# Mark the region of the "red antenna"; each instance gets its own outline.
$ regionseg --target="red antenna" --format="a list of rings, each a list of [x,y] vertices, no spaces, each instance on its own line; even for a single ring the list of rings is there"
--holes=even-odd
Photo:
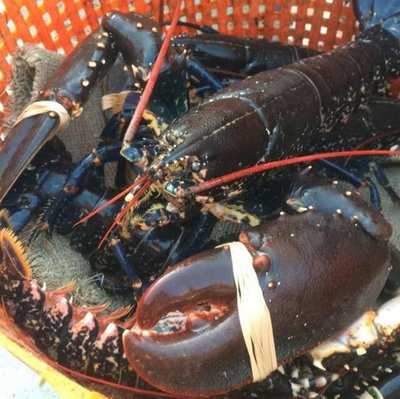
[[[121,221],[132,207],[135,206],[146,193],[151,183],[150,181],[145,181],[145,182],[142,186],[124,208],[118,213],[114,221],[102,238],[98,246],[99,250],[101,248],[111,233],[114,229]]]
[[[319,153],[270,162],[263,163],[224,175],[204,182],[190,188],[189,191],[195,194],[203,192],[222,185],[227,184],[242,178],[269,170],[296,164],[310,162],[322,159],[372,155],[379,156],[400,156],[400,151],[380,150],[354,150],[350,151],[341,151],[335,152]]]
[[[75,227],[85,222],[100,212],[126,195],[134,189],[148,181],[149,177],[148,174],[144,174],[144,175],[135,181],[134,182],[134,183],[130,185],[122,191],[92,211],[75,223],[73,227]]]
[[[143,113],[150,99],[155,86],[162,66],[166,57],[170,42],[177,26],[180,15],[181,3],[182,0],[178,0],[174,11],[172,23],[169,27],[165,38],[163,42],[159,53],[150,74],[150,76],[136,109],[124,136],[121,154],[123,156],[124,149],[130,146],[135,136],[141,121]]]

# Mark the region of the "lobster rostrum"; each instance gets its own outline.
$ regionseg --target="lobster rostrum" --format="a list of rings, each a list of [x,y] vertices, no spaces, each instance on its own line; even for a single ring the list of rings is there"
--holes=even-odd
[[[240,234],[239,241],[200,253],[172,267],[146,291],[139,303],[134,319],[121,320],[127,313],[126,308],[106,317],[101,315],[102,307],[87,309],[76,307],[68,298],[72,285],[50,293],[31,280],[30,266],[24,255],[22,245],[7,228],[0,231],[1,266],[0,281],[0,294],[7,311],[23,331],[31,336],[39,348],[61,365],[109,380],[132,384],[135,371],[148,383],[174,395],[208,396],[231,391],[252,382],[253,377],[239,319],[235,283],[232,268],[235,247],[241,254],[241,267],[253,267],[270,313],[276,359],[275,368],[314,347],[322,341],[337,334],[373,305],[385,282],[390,269],[388,241],[392,229],[381,214],[364,202],[356,191],[342,192],[335,182],[331,184],[303,185],[287,201],[295,213],[286,213],[256,228],[247,229]],[[353,282],[355,274],[358,282],[355,289]]]

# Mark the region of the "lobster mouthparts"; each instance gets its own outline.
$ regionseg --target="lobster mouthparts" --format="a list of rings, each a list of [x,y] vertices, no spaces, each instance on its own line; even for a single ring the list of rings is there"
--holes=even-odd
[[[389,252],[386,240],[367,233],[357,222],[353,222],[340,214],[308,212],[284,216],[240,235],[242,250],[251,254],[263,295],[271,316],[277,363],[282,364],[340,332],[372,305],[382,288],[389,272]],[[239,318],[230,246],[226,246],[203,252],[180,263],[157,281],[143,297],[138,306],[135,327],[124,333],[123,342],[126,356],[131,365],[140,376],[149,383],[165,391],[179,395],[208,396],[227,392],[252,382],[253,376]]]

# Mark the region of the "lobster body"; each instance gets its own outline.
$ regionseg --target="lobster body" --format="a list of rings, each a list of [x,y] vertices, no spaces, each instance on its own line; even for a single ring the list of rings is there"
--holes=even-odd
[[[365,32],[354,42],[329,54],[315,56],[281,68],[256,74],[219,92],[185,115],[170,126],[166,133],[167,139],[176,147],[165,156],[155,167],[160,166],[166,168],[173,163],[191,160],[200,166],[201,173],[196,175],[196,180],[216,177],[265,160],[273,160],[295,155],[321,151],[337,142],[337,147],[345,147],[347,142],[353,144],[353,138],[344,136],[340,137],[332,133],[333,126],[341,120],[346,120],[360,104],[364,104],[375,89],[377,81],[398,75],[400,69],[398,40],[388,32],[378,27]]]

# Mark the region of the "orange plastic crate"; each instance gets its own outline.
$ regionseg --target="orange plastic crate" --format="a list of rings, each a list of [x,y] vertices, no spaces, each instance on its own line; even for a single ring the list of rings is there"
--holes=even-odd
[[[337,45],[346,43],[353,37],[356,27],[350,0],[184,0],[182,8],[181,19],[212,26],[223,33],[249,37],[256,37],[328,51]],[[102,16],[110,10],[118,10],[123,12],[134,11],[158,18],[162,8],[164,20],[170,20],[176,0],[4,0],[0,0],[0,94],[0,119],[4,118],[5,105],[7,98],[7,84],[10,80],[12,55],[18,46],[28,43],[39,43],[48,49],[67,54],[86,36],[96,29]]]

